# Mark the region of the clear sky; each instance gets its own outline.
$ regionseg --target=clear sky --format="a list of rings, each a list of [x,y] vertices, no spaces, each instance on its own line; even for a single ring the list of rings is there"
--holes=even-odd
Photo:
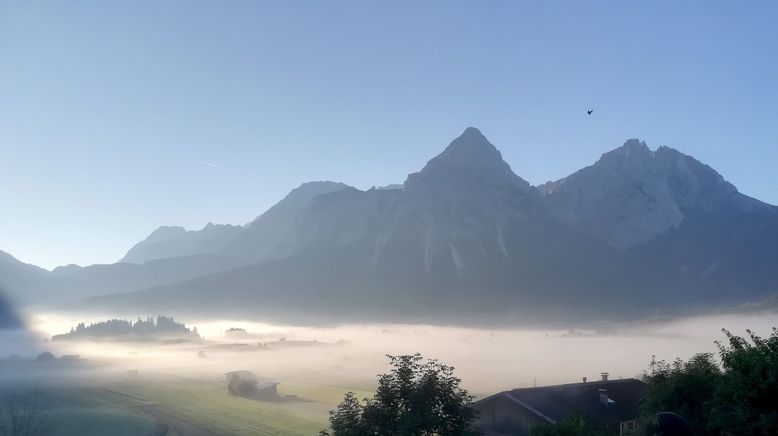
[[[1,2],[0,7],[0,248],[28,262],[49,268],[66,263],[110,263],[161,224],[200,228],[208,222],[242,224],[248,222],[300,183],[311,180],[338,180],[360,188],[401,182],[469,126],[477,126],[501,151],[516,173],[535,184],[563,177],[632,137],[644,138],[652,148],[669,144],[714,167],[744,193],[777,205],[778,198],[778,2],[423,1],[249,1]]]

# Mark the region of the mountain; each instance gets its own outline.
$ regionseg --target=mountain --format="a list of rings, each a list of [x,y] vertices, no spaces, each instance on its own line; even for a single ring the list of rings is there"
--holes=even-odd
[[[663,146],[654,151],[637,139],[630,139],[622,146],[605,154],[594,164],[557,181],[538,187],[544,194],[551,209],[558,218],[618,247],[625,248],[639,244],[677,228],[692,211],[736,210],[747,213],[765,211],[776,208],[739,193],[736,188],[714,170],[691,157],[671,148]]]
[[[361,191],[350,187],[314,197],[276,248],[274,260],[137,293],[97,298],[92,303],[123,307],[202,309],[289,317],[298,314],[369,319],[407,317],[418,320],[424,317],[458,319],[481,317],[488,313],[497,318],[519,314],[528,318],[542,310],[547,319],[561,313],[588,316],[607,313],[646,296],[641,282],[631,283],[642,274],[620,250],[564,223],[547,210],[542,195],[512,171],[499,152],[477,129],[469,128],[418,172],[408,176],[402,189]]]
[[[21,324],[18,318],[12,309],[9,302],[0,294],[0,330],[5,329],[9,329],[21,327]]]
[[[198,255],[217,254],[243,229],[239,226],[227,225],[215,225],[209,222],[204,228],[198,231],[187,231],[183,227],[171,226],[164,226],[157,229],[144,240],[133,246],[119,262],[142,264],[150,260]]]
[[[141,265],[130,263],[100,264],[83,267],[72,265],[55,268],[48,276],[59,290],[58,297],[52,300],[56,302],[66,302],[91,296],[119,292],[125,292],[184,281],[200,276],[237,267],[240,263],[233,259],[217,255],[193,255],[189,256],[150,260]]]
[[[550,208],[557,218],[585,232],[624,250],[650,270],[669,275],[674,286],[683,288],[683,293],[675,298],[696,301],[726,299],[735,303],[745,296],[766,297],[778,291],[778,208],[744,195],[712,168],[672,148],[662,146],[652,152],[644,142],[634,139],[628,141],[621,147],[604,154],[596,163],[558,181],[540,186]]]
[[[294,189],[281,201],[246,226],[218,225],[209,224],[199,231],[187,231],[181,227],[160,227],[147,238],[134,246],[120,262],[113,264],[102,264],[86,266],[71,265],[59,267],[50,272],[34,266],[21,263],[8,254],[0,252],[0,283],[24,304],[59,304],[97,295],[132,291],[177,283],[209,274],[232,269],[244,265],[257,263],[270,257],[299,215],[304,212],[311,199],[318,195],[347,187],[343,184],[332,182],[308,182]]]
[[[247,225],[221,250],[221,254],[232,258],[239,259],[244,264],[252,264],[278,257],[282,255],[278,250],[280,244],[287,238],[295,222],[307,209],[312,199],[318,196],[350,187],[342,183],[328,181],[306,182],[294,189],[275,205]]]
[[[204,244],[209,252],[150,260],[158,245],[181,247],[179,241],[199,238],[207,228],[195,233],[178,228],[163,228],[137,246],[145,263],[62,267],[50,273],[13,262],[16,283],[33,290],[36,280],[48,286],[53,279],[62,295],[94,295],[84,305],[115,312],[195,312],[202,315],[261,317],[290,322],[393,321],[471,323],[537,322],[636,318],[660,308],[675,311],[707,305],[714,307],[764,299],[778,293],[778,209],[742,194],[713,169],[669,146],[653,150],[637,139],[606,153],[592,165],[559,180],[535,187],[513,172],[500,153],[476,128],[469,128],[416,173],[410,174],[402,185],[364,191],[336,182],[313,182],[301,185],[248,225],[230,228],[231,238],[219,239],[219,244]]]
[[[52,278],[47,270],[39,267],[21,262],[6,252],[0,251],[0,288],[6,291],[13,300],[22,302],[39,301],[44,301],[51,298],[54,298],[60,285],[56,280]]]

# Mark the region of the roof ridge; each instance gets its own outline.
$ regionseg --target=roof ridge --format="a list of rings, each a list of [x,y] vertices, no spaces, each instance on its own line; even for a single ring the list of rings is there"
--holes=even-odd
[[[504,392],[511,392],[519,390],[530,390],[551,388],[556,387],[560,387],[582,385],[589,385],[608,384],[621,383],[635,381],[642,383],[645,383],[639,379],[635,378],[626,378],[622,379],[617,379],[604,381],[600,380],[594,381],[580,382],[568,383],[552,385],[518,388],[514,388]]]

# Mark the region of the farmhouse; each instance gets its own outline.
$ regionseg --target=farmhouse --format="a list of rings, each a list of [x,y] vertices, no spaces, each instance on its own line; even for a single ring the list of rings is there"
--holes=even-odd
[[[568,384],[551,386],[517,389],[501,392],[476,402],[473,406],[478,415],[474,424],[487,436],[528,436],[532,426],[555,423],[580,414],[584,414],[595,422],[622,436],[630,435],[636,428],[639,400],[645,388],[644,383],[637,379],[608,380],[608,374],[603,372],[601,381]]]
[[[277,386],[279,383],[271,381],[266,381],[260,382],[257,375],[247,370],[230,371],[225,374],[227,382],[227,386],[229,393],[238,396],[250,398],[254,398],[268,400],[273,400],[278,399]]]
[[[255,398],[267,400],[275,400],[279,398],[277,390],[277,387],[279,383],[271,381],[265,381],[257,384]]]

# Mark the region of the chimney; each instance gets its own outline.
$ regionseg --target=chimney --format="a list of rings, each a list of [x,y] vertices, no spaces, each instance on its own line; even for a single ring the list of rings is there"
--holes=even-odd
[[[606,388],[602,388],[598,389],[599,394],[600,402],[607,407],[610,405],[610,400],[608,394],[608,392]]]
[[[607,382],[608,380],[609,373],[607,372],[602,372],[601,374],[602,380],[603,382]]]

